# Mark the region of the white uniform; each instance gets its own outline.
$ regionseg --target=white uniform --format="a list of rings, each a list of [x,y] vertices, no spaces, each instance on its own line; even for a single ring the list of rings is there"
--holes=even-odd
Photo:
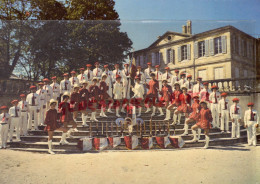
[[[82,83],[84,80],[88,81],[86,74],[82,73],[84,74],[79,74],[77,77],[79,81],[79,84],[82,85]]]
[[[238,105],[233,104],[232,106],[231,104],[230,111],[230,115],[231,119],[234,119],[234,122],[232,122],[232,135],[231,133],[232,138],[236,138],[235,137],[239,138],[240,136],[240,122],[239,124],[238,120],[241,120],[241,113],[242,111],[240,106]]]
[[[119,70],[113,70],[112,74],[113,72],[113,82],[117,81],[116,80],[116,76],[119,75],[122,77],[122,73],[121,70],[117,69]]]
[[[256,124],[260,125],[259,124],[259,118],[258,114],[256,110],[246,110],[245,112],[244,119],[244,123],[247,127],[247,134],[248,140],[248,144],[251,145],[253,144],[255,146],[257,144],[256,133]]]
[[[7,141],[8,137],[8,132],[9,126],[11,119],[10,115],[7,113],[1,113],[0,116],[0,126],[1,142],[1,147],[4,147],[5,149]]]
[[[137,71],[136,73],[137,74],[135,75],[140,77],[140,84],[145,84],[146,80],[145,82],[145,74],[144,73],[140,71],[141,72]]]
[[[16,132],[16,138],[19,142],[20,140],[20,128],[21,122],[20,124],[21,120],[21,111],[19,107],[17,106],[12,106],[9,110],[9,114],[11,117],[10,130],[9,135],[9,139],[11,142],[13,138],[14,128]]]
[[[38,114],[38,121],[39,125],[43,125],[47,109],[46,102],[47,104],[47,91],[44,89],[40,89],[36,91],[37,92],[35,93],[39,95],[40,103],[40,112]]]
[[[178,75],[173,75],[172,78],[172,80],[170,85],[173,87],[174,87],[174,83],[178,82],[179,84],[180,79]]]
[[[94,68],[96,69],[93,69],[93,77],[98,77],[96,78],[101,79],[102,73],[103,73],[102,69],[98,68]]]
[[[48,110],[50,108],[49,103],[50,101],[53,97],[53,91],[51,86],[50,85],[46,85],[42,88],[46,90],[46,106]]]
[[[134,93],[133,99],[134,98],[139,98],[143,99],[144,93],[144,88],[142,84],[140,84],[136,83],[134,87],[133,86],[132,90]]]
[[[172,85],[172,74],[168,72],[165,72],[162,76],[162,80],[167,80],[168,84],[168,85]]]
[[[72,85],[71,87],[71,82],[68,80],[62,80],[60,83],[60,93],[63,94],[66,92],[70,92],[69,93],[71,92]]]
[[[58,99],[60,95],[60,85],[57,83],[52,83],[50,86],[52,87],[53,93],[53,99],[58,100]]]
[[[219,119],[218,103],[220,100],[220,93],[218,92],[214,93],[216,92],[211,92],[213,93],[210,93],[209,99],[210,105],[211,103],[210,107],[212,114],[213,119],[212,124],[213,124],[213,128],[217,127],[220,128]]]
[[[39,95],[35,93],[31,93],[27,95],[26,102],[28,103],[29,107],[29,112],[28,125],[28,129],[32,129],[32,117],[34,117],[34,125],[35,129],[38,129],[38,124],[37,111],[41,110],[40,109],[40,102]]]
[[[220,128],[223,132],[224,130],[229,131],[229,106],[228,101],[226,98],[225,101],[223,97],[219,102],[218,107],[219,113],[221,113],[221,126]]]
[[[28,103],[25,101],[20,101],[18,104],[18,106],[21,110],[21,125],[20,134],[26,136],[27,134],[27,132],[28,120],[27,120],[29,108],[28,110]]]
[[[115,100],[119,100],[123,99],[123,89],[124,91],[123,85],[120,81],[120,83],[116,82],[114,85],[113,90],[114,98]]]
[[[150,83],[149,82],[151,79],[150,74],[155,71],[152,69],[147,68],[147,69],[144,70],[145,80],[146,78],[146,83]]]
[[[161,91],[162,87],[162,82],[163,76],[162,72],[158,71],[156,71],[154,72],[155,76],[155,79],[158,80],[159,84],[159,91]]]
[[[70,77],[69,80],[71,84],[71,88],[70,92],[73,92],[73,86],[75,85],[79,85],[79,79],[76,77]]]
[[[104,71],[102,75],[105,74],[107,75],[106,81],[105,81],[108,87],[109,87],[108,92],[109,95],[112,99],[112,90],[113,80],[112,82],[113,78],[113,73],[110,71]]]
[[[194,85],[193,88],[193,95],[199,95],[200,91],[204,88],[203,85],[203,84],[198,83]]]
[[[129,68],[128,71],[125,69],[122,71],[123,87],[124,87],[123,94],[123,98],[130,99],[130,90],[131,82]]]
[[[187,89],[188,95],[189,93],[192,97],[193,93],[193,83],[187,80],[184,85],[188,88]]]
[[[180,86],[182,86],[187,82],[186,78],[182,78],[182,80],[181,78],[179,82]]]

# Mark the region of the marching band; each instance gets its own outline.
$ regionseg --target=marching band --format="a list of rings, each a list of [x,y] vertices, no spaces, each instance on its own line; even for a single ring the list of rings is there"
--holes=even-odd
[[[213,85],[210,90],[207,82],[202,83],[202,77],[197,77],[197,84],[193,85],[191,81],[193,75],[186,75],[183,71],[179,76],[179,71],[175,70],[175,75],[170,74],[169,67],[165,67],[165,73],[159,72],[159,66],[155,66],[155,71],[151,68],[151,63],[147,63],[148,67],[142,73],[140,65],[137,68],[137,72],[135,78],[135,86],[131,84],[130,64],[124,64],[124,69],[120,71],[118,63],[113,71],[109,71],[108,65],[104,65],[104,70],[100,69],[100,64],[96,61],[94,70],[92,72],[90,63],[86,65],[87,69],[79,68],[80,73],[77,76],[75,71],[71,71],[71,78],[67,72],[63,74],[64,79],[58,84],[56,75],[52,77],[53,83],[49,85],[49,79],[43,79],[43,82],[38,83],[38,91],[36,86],[30,86],[31,93],[27,95],[21,94],[21,101],[15,100],[11,102],[14,105],[8,110],[7,106],[2,106],[0,117],[1,148],[6,148],[6,143],[8,139],[8,129],[9,131],[9,141],[12,141],[14,128],[16,131],[16,138],[20,142],[20,135],[26,136],[28,131],[32,129],[32,119],[34,119],[34,129],[38,131],[38,125],[47,124],[45,129],[48,133],[49,137],[48,142],[50,154],[54,154],[52,147],[52,143],[53,131],[60,130],[63,132],[60,144],[68,144],[66,139],[72,131],[78,131],[76,122],[78,113],[81,113],[82,121],[82,126],[88,126],[87,120],[98,122],[96,114],[96,109],[101,107],[100,117],[107,117],[106,113],[113,113],[112,108],[114,108],[116,117],[121,117],[120,113],[128,112],[128,104],[134,105],[138,113],[137,116],[140,117],[142,112],[143,104],[146,109],[146,113],[152,111],[151,117],[156,115],[156,108],[159,112],[159,116],[165,116],[162,107],[166,107],[165,121],[173,120],[173,125],[180,124],[181,117],[185,116],[184,131],[183,135],[188,135],[188,125],[193,123],[192,130],[193,138],[192,142],[199,141],[201,129],[204,129],[205,137],[205,148],[209,148],[209,130],[212,128],[220,128],[222,134],[225,130],[229,134],[229,117],[231,117],[232,125],[232,138],[239,138],[242,113],[238,98],[233,99],[233,105],[230,105],[227,99],[227,93],[219,94],[217,86]],[[256,145],[256,129],[259,125],[259,119],[257,111],[253,109],[254,103],[248,103],[248,110],[245,111],[244,120],[245,128],[247,128],[248,144]],[[91,116],[87,117],[87,109],[91,109]],[[67,128],[70,123],[72,128]],[[131,92],[135,95],[130,96]],[[173,112],[173,118],[170,117]],[[196,130],[198,130],[198,137],[196,131]]]

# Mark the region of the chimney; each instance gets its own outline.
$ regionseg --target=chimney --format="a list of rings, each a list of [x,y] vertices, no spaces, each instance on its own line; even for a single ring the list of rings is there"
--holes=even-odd
[[[190,35],[192,34],[192,24],[191,20],[188,20],[187,23],[187,27],[186,25],[187,28],[186,33]]]
[[[187,34],[187,26],[183,25],[182,28],[182,33]]]

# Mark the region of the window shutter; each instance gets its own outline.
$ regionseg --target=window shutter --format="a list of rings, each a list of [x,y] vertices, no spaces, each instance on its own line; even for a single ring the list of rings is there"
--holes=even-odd
[[[175,64],[175,50],[173,49],[171,49],[171,63],[174,64]]]
[[[191,44],[187,44],[187,59],[190,60],[191,58]]]
[[[241,55],[242,55],[241,41],[240,35],[238,38],[238,54]]]
[[[210,55],[212,55],[213,57],[214,53],[214,41],[215,40],[211,39],[209,41],[209,47]]]
[[[155,59],[155,53],[152,53],[152,66],[155,66],[155,61],[156,57]]]
[[[181,59],[181,47],[178,47],[178,60],[180,63]]]
[[[172,63],[173,61],[173,49],[170,49],[170,61],[168,62]]]
[[[205,40],[205,56],[208,57],[209,55],[209,40]]]
[[[224,36],[221,36],[222,49],[222,53],[227,53],[227,39],[226,38],[228,37]]]
[[[199,51],[198,46],[198,42],[195,42],[194,45],[194,56],[197,60],[198,56],[198,49]]]
[[[143,55],[141,55],[140,58],[140,66],[144,67],[143,66],[143,63],[144,65],[143,60]]]
[[[165,55],[164,64],[167,65],[168,61],[167,62],[168,57],[167,53],[167,49],[165,47]]]
[[[162,57],[162,53],[160,51],[159,54],[158,65],[160,65]]]

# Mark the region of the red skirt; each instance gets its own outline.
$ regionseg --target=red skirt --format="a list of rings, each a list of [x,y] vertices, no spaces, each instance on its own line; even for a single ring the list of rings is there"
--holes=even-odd
[[[188,113],[192,112],[192,111],[191,107],[184,103],[182,104],[179,106],[178,105],[177,111],[183,112],[184,113]]]
[[[69,111],[67,115],[62,115],[61,117],[61,121],[62,123],[67,122],[74,121],[71,111],[70,113]]]
[[[189,117],[189,119],[194,119],[196,121],[200,120],[199,119],[199,113],[195,112],[192,112]]]
[[[61,126],[57,123],[49,125],[47,125],[44,129],[44,131],[54,131],[60,128]]]
[[[79,104],[79,109],[80,111],[88,109],[87,108],[88,104],[87,100],[83,100],[85,101],[81,101]]]
[[[108,98],[110,98],[109,94],[105,92],[106,93],[101,94],[100,96],[100,100],[108,100]]]
[[[72,104],[70,105],[74,105],[73,111],[79,111],[79,103],[74,103],[76,104]]]
[[[198,121],[200,122],[196,123],[196,125],[203,129],[211,129],[212,127],[210,122],[206,121]]]

